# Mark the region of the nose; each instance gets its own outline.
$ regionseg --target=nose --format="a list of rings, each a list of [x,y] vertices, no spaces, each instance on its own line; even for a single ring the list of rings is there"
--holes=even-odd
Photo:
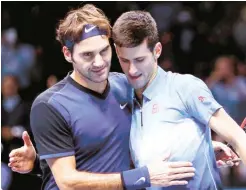
[[[130,63],[129,72],[130,75],[132,76],[136,76],[137,74],[137,70],[136,66],[132,63]]]
[[[93,65],[96,67],[100,67],[104,65],[104,61],[101,55],[99,54],[95,56],[95,59]]]

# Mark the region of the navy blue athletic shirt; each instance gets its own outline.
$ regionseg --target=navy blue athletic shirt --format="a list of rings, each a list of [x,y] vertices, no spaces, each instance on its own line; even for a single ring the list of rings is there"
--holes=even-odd
[[[38,96],[33,103],[30,117],[31,121],[31,126],[37,148],[41,161],[41,167],[43,171],[43,184],[42,189],[49,190],[53,190],[58,189],[53,176],[46,162],[47,158],[56,158],[75,155],[76,161],[76,169],[80,171],[99,172],[108,173],[124,171],[130,169],[129,139],[131,118],[131,114],[125,105],[129,100],[131,96],[131,89],[127,82],[127,80],[123,74],[115,73],[110,73],[107,86],[105,90],[102,94],[97,93],[80,85],[71,78],[69,74],[61,81]]]

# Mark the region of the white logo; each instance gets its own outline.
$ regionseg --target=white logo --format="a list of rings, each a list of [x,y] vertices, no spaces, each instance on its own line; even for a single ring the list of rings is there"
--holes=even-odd
[[[95,28],[97,27],[95,26],[93,26],[87,29],[85,26],[85,33],[89,33],[91,31]]]
[[[135,185],[143,185],[141,184],[145,183],[146,180],[145,177],[142,177],[138,179],[134,184]]]
[[[126,107],[127,103],[126,103],[123,105],[120,104],[120,108],[123,109]]]

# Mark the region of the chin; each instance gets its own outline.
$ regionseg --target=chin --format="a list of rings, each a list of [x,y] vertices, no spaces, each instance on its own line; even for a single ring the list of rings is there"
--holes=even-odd
[[[103,74],[102,76],[94,78],[94,80],[93,81],[97,83],[101,83],[107,80],[108,78],[108,74],[104,73],[106,74]]]
[[[132,87],[136,90],[141,89],[146,85],[140,84],[133,84],[131,82]]]

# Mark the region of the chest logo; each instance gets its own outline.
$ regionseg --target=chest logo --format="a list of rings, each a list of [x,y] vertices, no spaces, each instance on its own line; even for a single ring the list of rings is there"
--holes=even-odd
[[[126,107],[127,103],[126,103],[122,105],[120,103],[120,109],[124,109]]]

